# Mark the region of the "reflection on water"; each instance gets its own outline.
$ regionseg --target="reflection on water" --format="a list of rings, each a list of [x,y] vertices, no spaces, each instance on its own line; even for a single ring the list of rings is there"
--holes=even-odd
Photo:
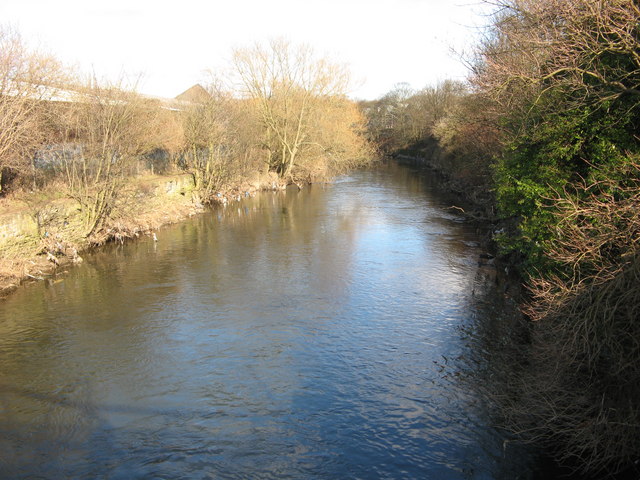
[[[333,184],[282,193],[267,193],[158,232],[159,242],[148,239],[102,250],[58,281],[32,285],[17,292],[0,306],[0,471],[3,477],[30,478],[425,478],[454,479],[532,478],[531,459],[523,452],[506,457],[500,433],[494,430],[480,396],[459,376],[476,367],[478,357],[461,331],[483,318],[473,294],[479,253],[475,229],[446,207],[451,205],[436,195],[429,179],[402,167],[383,167],[341,178]]]

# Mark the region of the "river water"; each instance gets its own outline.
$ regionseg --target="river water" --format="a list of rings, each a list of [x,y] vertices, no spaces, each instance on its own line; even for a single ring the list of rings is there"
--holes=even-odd
[[[355,478],[488,479],[535,478],[534,457],[524,449],[512,449],[502,433],[493,428],[487,405],[466,377],[482,364],[472,332],[493,312],[485,307],[489,293],[478,277],[478,234],[437,191],[432,180],[405,167],[383,166],[298,191],[266,193],[161,230],[156,244],[149,237],[120,246],[116,244],[86,257],[84,264],[55,279],[22,288],[0,304],[0,478],[187,478],[315,478],[322,479]]]

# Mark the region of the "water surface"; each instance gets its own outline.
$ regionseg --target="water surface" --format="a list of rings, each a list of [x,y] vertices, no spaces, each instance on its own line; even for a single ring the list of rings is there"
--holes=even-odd
[[[148,237],[122,246],[112,246],[87,257],[84,265],[51,282],[29,285],[0,304],[0,476],[4,478],[319,478],[417,478],[454,479],[530,478],[532,472],[527,452],[506,455],[503,435],[492,427],[485,403],[462,377],[477,366],[478,358],[464,333],[484,316],[478,308],[478,235],[437,192],[429,178],[402,167],[383,167],[340,178],[335,183],[281,193],[267,193],[159,231],[157,244]]]

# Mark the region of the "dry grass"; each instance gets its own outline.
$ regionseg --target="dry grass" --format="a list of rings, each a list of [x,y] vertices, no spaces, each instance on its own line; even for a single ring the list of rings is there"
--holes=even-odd
[[[557,202],[561,219],[557,239],[549,248],[549,257],[566,265],[556,276],[534,278],[531,287],[532,298],[526,312],[534,321],[531,345],[523,356],[526,360],[517,371],[510,372],[511,394],[500,399],[511,424],[528,438],[552,444],[558,458],[574,465],[583,472],[600,475],[628,468],[640,459],[640,368],[640,215],[640,163],[631,163],[621,182],[608,181],[581,187],[588,195],[581,198],[564,195]]]
[[[201,212],[205,209],[194,194],[190,175],[181,174],[169,176],[150,175],[130,178],[121,191],[116,205],[104,226],[87,237],[83,235],[82,217],[77,206],[73,201],[60,197],[61,188],[54,188],[36,193],[26,191],[16,192],[9,198],[3,199],[0,205],[0,227],[10,224],[17,218],[30,220],[29,234],[10,235],[0,242],[0,295],[12,291],[24,281],[43,278],[53,274],[61,264],[79,261],[79,252],[113,241],[120,242],[147,234],[165,225],[178,222]],[[284,185],[275,173],[261,175],[256,173],[249,178],[238,178],[233,185],[214,199],[226,203],[263,189],[283,189]],[[40,222],[40,228],[36,229],[36,217]]]
[[[0,207],[0,221],[6,232],[5,237],[0,240],[0,292],[5,293],[14,289],[24,281],[43,278],[54,273],[59,265],[79,260],[78,252],[111,241],[123,241],[158,228],[163,225],[181,220],[199,211],[187,193],[181,195],[179,190],[168,192],[167,184],[172,181],[175,186],[185,182],[185,176],[170,177],[152,176],[134,179],[127,185],[111,219],[104,227],[87,238],[83,235],[82,219],[76,204],[71,200],[59,197],[61,189],[54,186],[40,192],[16,191],[8,198],[4,198]]]

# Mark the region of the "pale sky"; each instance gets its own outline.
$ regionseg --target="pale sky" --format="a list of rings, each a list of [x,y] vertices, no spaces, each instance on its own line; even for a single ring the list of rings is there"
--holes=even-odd
[[[0,0],[0,23],[18,30],[28,44],[53,54],[65,63],[77,65],[81,71],[116,80],[124,73],[131,78],[139,78],[138,90],[145,94],[173,97],[196,83],[206,81],[205,71],[226,67],[233,47],[249,46],[256,42],[283,37],[293,42],[310,44],[316,52],[348,65],[355,79],[351,97],[357,99],[375,99],[391,90],[396,83],[405,82],[417,89],[447,78],[464,79],[467,73],[463,64],[450,49],[462,50],[469,47],[487,19],[481,12],[488,9],[478,0],[177,0],[170,2],[154,0]]]

